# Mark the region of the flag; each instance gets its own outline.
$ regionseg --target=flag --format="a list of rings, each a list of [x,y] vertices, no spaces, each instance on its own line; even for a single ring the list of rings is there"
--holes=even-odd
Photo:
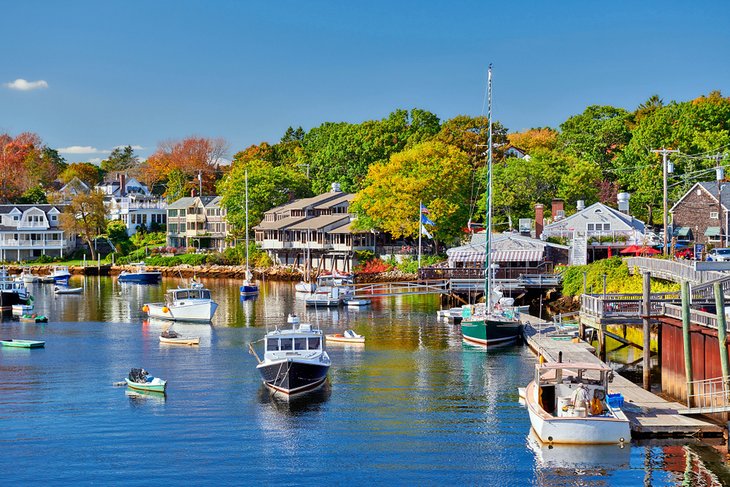
[[[420,203],[420,211],[422,214],[426,214],[426,215],[430,213],[430,212],[425,205],[422,204],[424,203]]]
[[[426,228],[422,225],[421,226],[421,234],[429,238],[429,239],[433,239],[432,235],[430,234]]]
[[[421,222],[422,224],[435,225],[435,223],[431,220],[424,214],[422,214],[421,217]]]
[[[198,180],[202,182],[202,173],[203,172],[199,171],[198,176]]]

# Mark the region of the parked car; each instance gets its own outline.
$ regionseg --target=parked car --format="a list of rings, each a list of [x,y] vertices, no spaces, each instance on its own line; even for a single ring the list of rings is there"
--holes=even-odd
[[[714,261],[719,262],[730,261],[730,248],[716,248],[709,251],[707,255],[707,261]]]

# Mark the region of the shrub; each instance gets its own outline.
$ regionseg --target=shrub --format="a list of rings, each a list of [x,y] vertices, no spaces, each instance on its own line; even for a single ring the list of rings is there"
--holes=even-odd
[[[362,264],[355,267],[355,272],[362,274],[372,274],[386,272],[392,269],[392,266],[386,262],[378,258],[374,258]]]

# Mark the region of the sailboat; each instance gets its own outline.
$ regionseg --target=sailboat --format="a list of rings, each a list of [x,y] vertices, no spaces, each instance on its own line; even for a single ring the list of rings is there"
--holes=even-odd
[[[485,224],[486,238],[485,243],[486,247],[485,278],[485,305],[475,307],[470,316],[464,318],[461,323],[461,329],[463,340],[472,343],[485,346],[506,344],[517,340],[522,332],[522,325],[519,319],[519,313],[504,300],[499,298],[500,294],[494,288],[491,248],[492,230],[492,74],[492,68],[490,63],[488,74],[488,118],[489,122],[488,143],[488,166],[486,196],[486,219]]]
[[[310,281],[310,276],[311,272],[310,265],[309,230],[307,230],[307,244],[305,262],[305,271],[304,280],[299,282],[295,286],[295,291],[301,293],[305,293],[310,294],[314,293],[317,287],[316,283]]]
[[[258,285],[253,282],[253,277],[249,267],[249,227],[248,216],[249,212],[248,205],[248,180],[247,169],[245,172],[245,210],[246,214],[245,221],[245,248],[246,256],[245,277],[240,289],[240,295],[243,297],[257,296],[259,293]]]

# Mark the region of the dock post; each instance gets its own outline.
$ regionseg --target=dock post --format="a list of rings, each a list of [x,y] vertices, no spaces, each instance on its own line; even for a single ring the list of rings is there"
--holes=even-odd
[[[720,283],[714,283],[714,291],[716,307],[718,334],[719,349],[722,373],[723,377],[723,389],[727,392],[727,383],[730,376],[730,367],[728,363],[727,338],[727,327],[725,315],[725,302],[723,289]]]
[[[643,328],[643,385],[644,389],[649,391],[651,389],[650,380],[650,369],[651,365],[650,360],[651,356],[650,343],[650,323],[651,275],[648,271],[643,276],[642,316]]]
[[[693,375],[691,338],[690,321],[690,306],[689,285],[687,281],[682,281],[681,286],[682,321],[685,370],[687,385],[687,392],[688,406],[691,407],[690,399],[693,394],[693,385],[692,387]]]

